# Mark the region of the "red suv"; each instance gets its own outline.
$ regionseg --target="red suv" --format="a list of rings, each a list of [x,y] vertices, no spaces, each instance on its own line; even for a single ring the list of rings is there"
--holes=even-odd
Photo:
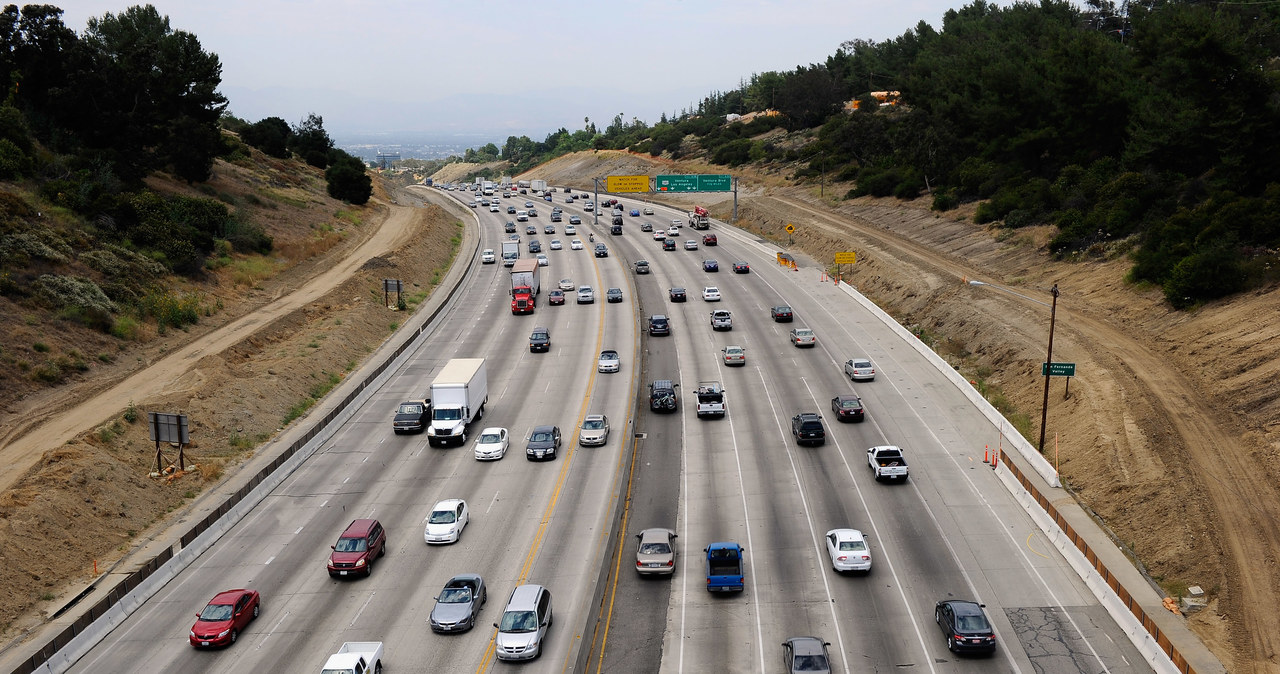
[[[377,519],[356,519],[343,532],[335,545],[331,546],[333,550],[327,564],[328,572],[331,577],[342,577],[360,574],[366,576],[370,574],[373,561],[385,554],[386,540],[385,530]]]
[[[717,236],[714,234],[707,234],[703,236],[702,243],[705,246],[716,246],[718,242],[717,241]]]

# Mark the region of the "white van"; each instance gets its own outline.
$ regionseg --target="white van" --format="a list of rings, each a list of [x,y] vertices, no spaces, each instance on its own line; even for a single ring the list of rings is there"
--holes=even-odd
[[[495,654],[498,660],[528,660],[536,658],[541,654],[544,641],[553,619],[550,591],[540,585],[527,584],[518,586],[514,589],[499,622],[493,624],[498,630],[495,640]]]
[[[518,210],[516,213],[516,220],[522,222],[526,222],[529,218],[528,211],[524,210]]]

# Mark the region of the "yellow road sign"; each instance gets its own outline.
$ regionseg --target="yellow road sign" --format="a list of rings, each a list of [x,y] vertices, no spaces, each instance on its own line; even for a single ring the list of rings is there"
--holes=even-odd
[[[611,193],[631,193],[650,192],[649,175],[626,175],[624,176],[608,176],[606,180],[606,190]]]
[[[834,254],[834,262],[837,264],[852,264],[856,263],[856,252],[838,252]]]
[[[794,225],[789,223],[788,223],[785,229],[787,233],[792,234],[790,233],[794,233],[795,229],[796,229]]]

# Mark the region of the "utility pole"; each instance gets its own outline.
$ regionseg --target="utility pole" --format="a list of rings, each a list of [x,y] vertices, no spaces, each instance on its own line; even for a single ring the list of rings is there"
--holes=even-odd
[[[1044,394],[1042,405],[1042,415],[1041,430],[1039,442],[1039,451],[1043,456],[1047,422],[1047,409],[1051,376],[1052,353],[1053,339],[1056,316],[1056,303],[1060,293],[1056,282],[1051,291],[1052,296],[1051,315],[1048,344],[1048,351],[1046,361]]]

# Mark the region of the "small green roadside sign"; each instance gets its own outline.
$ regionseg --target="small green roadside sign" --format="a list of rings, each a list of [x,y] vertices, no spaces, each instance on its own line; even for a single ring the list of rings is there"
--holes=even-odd
[[[1042,376],[1059,376],[1074,377],[1076,373],[1076,363],[1055,362],[1053,363],[1042,363]]]

